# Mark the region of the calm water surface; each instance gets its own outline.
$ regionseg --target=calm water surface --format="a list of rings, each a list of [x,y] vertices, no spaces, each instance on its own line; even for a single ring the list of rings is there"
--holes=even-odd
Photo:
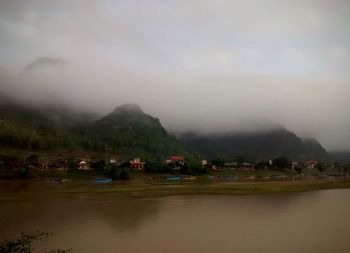
[[[283,194],[264,196],[184,196],[147,199],[124,198],[119,195],[107,194],[38,194],[20,197],[1,197],[0,202],[0,239],[16,236],[23,231],[30,232],[37,229],[55,233],[50,238],[35,246],[39,249],[46,250],[54,248],[72,248],[75,253],[104,252],[165,252],[169,253],[176,252],[260,252],[278,253],[285,252],[350,253],[350,189],[345,190],[330,190],[291,194]]]

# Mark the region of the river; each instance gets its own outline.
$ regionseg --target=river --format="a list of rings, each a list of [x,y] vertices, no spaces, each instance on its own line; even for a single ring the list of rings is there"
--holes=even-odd
[[[3,191],[0,203],[0,239],[11,238],[22,232],[30,232],[38,230],[54,233],[47,239],[34,245],[38,249],[43,251],[55,248],[71,248],[75,253],[118,252],[164,252],[168,253],[189,252],[235,252],[304,253],[350,253],[350,189],[345,189],[306,192],[302,193],[289,193],[269,195],[245,196],[177,196],[145,199],[125,197],[115,194],[100,193],[96,194],[63,194],[59,193],[24,195],[6,197]]]

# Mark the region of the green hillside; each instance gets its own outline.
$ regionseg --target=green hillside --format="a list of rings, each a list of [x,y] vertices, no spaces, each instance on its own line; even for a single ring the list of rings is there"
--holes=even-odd
[[[91,151],[105,151],[107,148],[122,157],[127,157],[138,156],[152,160],[161,160],[172,154],[184,154],[186,153],[175,137],[169,135],[160,123],[158,119],[146,114],[136,105],[124,105],[116,108],[113,112],[102,118],[97,120],[95,115],[91,114],[75,112],[67,108],[50,106],[40,107],[31,105],[15,103],[3,103],[0,107],[0,147],[5,148],[43,152],[52,150],[63,149],[79,149]]]
[[[158,160],[163,159],[172,154],[184,154],[185,152],[174,136],[169,135],[165,129],[162,126],[158,119],[144,113],[139,106],[131,104],[126,104],[118,107],[111,113],[92,124],[87,133],[94,140],[98,140],[99,146],[101,147],[105,145],[116,149],[123,154],[129,154],[133,156],[150,157]]]
[[[316,140],[310,139],[303,140],[291,132],[285,129],[277,129],[263,132],[249,133],[237,133],[202,135],[194,133],[185,133],[176,138],[168,133],[162,126],[158,119],[143,112],[139,106],[132,104],[126,104],[118,107],[111,113],[101,118],[93,114],[74,111],[64,106],[48,106],[18,103],[9,100],[0,102],[0,146],[1,150],[14,149],[37,152],[44,152],[58,150],[85,150],[91,152],[103,152],[109,150],[119,157],[126,159],[137,156],[144,159],[160,161],[173,154],[180,154],[190,157],[210,159],[222,158],[232,160],[240,156],[252,161],[272,159],[278,156],[285,156],[298,161],[309,159],[314,159],[325,161],[329,159],[326,151]]]
[[[179,140],[186,148],[197,156],[209,159],[221,158],[231,160],[240,157],[253,161],[272,159],[279,156],[285,156],[297,161],[301,160],[312,159],[323,160],[327,159],[327,153],[317,141],[303,140],[295,135],[295,134],[285,129],[275,129],[270,131],[250,133],[209,134],[205,135],[197,134],[192,132],[183,134],[179,136]]]

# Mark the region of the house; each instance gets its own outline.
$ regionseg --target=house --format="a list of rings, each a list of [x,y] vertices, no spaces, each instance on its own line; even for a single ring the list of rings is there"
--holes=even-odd
[[[182,165],[184,165],[184,157],[179,155],[173,155],[175,156],[170,156],[166,161],[167,164]]]
[[[170,156],[166,161],[166,164],[170,166],[173,166],[173,169],[176,170],[180,170],[183,165],[185,164],[184,157],[179,155],[172,155],[174,156]]]
[[[225,162],[224,163],[224,167],[233,168],[237,167],[238,163],[237,162],[227,161]]]
[[[130,166],[132,169],[139,170],[143,170],[145,163],[146,162],[142,162],[140,158],[135,158],[131,160],[130,161]]]
[[[254,164],[249,162],[243,162],[240,168],[242,170],[254,170]]]
[[[298,162],[293,161],[292,164],[292,170],[293,172],[298,165]]]
[[[79,170],[90,170],[90,167],[88,162],[84,160],[83,160],[79,162]]]
[[[118,160],[114,158],[110,158],[112,159],[109,159],[109,163],[112,164],[118,164]]]
[[[318,163],[318,161],[314,160],[309,160],[305,162],[305,165],[307,169],[312,169],[316,168],[316,166]]]

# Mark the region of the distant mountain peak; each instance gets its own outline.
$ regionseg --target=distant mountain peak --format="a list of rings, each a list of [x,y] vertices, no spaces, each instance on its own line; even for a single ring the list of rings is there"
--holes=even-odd
[[[41,57],[38,58],[26,66],[24,69],[26,71],[34,70],[44,66],[60,66],[64,64],[65,63],[64,60],[63,60],[59,58]]]
[[[119,106],[118,106],[114,109],[114,113],[128,112],[139,113],[143,113],[143,112],[139,105],[130,103],[126,103],[128,104],[123,104]]]
[[[310,137],[305,137],[307,138],[302,138],[302,139],[304,142],[318,144],[319,143],[318,140],[314,139],[316,138]]]

